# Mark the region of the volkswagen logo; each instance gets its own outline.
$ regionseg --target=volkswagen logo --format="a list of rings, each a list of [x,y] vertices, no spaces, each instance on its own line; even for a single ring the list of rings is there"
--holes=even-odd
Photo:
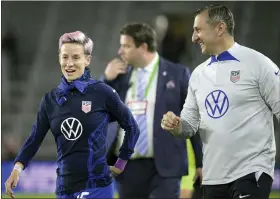
[[[72,117],[65,119],[61,124],[61,131],[67,140],[73,140],[71,141],[78,139],[81,135],[83,131],[83,128],[81,123],[78,119]]]
[[[212,118],[217,119],[225,115],[225,114],[228,110],[229,106],[229,101],[227,95],[221,90],[217,90],[213,91],[209,94],[208,95],[205,100],[205,105],[208,115]]]

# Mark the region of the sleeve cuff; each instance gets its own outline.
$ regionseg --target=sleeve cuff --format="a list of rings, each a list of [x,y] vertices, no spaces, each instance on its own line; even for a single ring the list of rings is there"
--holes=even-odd
[[[21,160],[17,159],[15,159],[13,163],[15,166],[17,162],[21,163],[23,165],[23,169],[21,170],[23,170],[29,165],[27,163]]]
[[[124,169],[127,163],[127,160],[123,160],[119,158],[118,158],[114,166],[119,169],[121,170],[125,170]]]
[[[198,164],[197,166],[196,164],[196,168],[202,168],[202,164]]]

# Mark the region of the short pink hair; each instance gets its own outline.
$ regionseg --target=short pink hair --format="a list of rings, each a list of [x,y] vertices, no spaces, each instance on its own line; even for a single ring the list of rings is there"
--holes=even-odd
[[[93,43],[91,39],[82,32],[80,31],[76,31],[74,32],[66,33],[61,36],[59,40],[59,53],[63,44],[68,43],[77,43],[83,45],[84,49],[84,53],[90,55],[91,55],[93,47]]]

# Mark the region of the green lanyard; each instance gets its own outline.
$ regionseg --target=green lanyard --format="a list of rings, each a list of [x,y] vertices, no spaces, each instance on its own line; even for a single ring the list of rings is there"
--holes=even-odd
[[[146,98],[151,87],[151,85],[157,71],[159,64],[159,56],[156,62],[153,67],[153,69],[148,81],[147,88],[146,86],[144,97]],[[136,88],[136,81],[137,83],[139,82],[134,80],[136,80],[135,75],[135,71],[137,70],[134,70],[133,75],[132,93],[132,98],[135,98]]]

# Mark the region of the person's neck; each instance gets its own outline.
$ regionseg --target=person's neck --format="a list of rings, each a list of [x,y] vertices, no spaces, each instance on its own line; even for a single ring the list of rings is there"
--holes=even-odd
[[[156,52],[152,52],[151,54],[150,52],[148,53],[144,56],[144,58],[141,63],[137,64],[139,65],[135,67],[141,68],[144,68],[150,64],[152,62],[156,55]]]
[[[220,45],[217,45],[215,50],[211,55],[217,56],[223,52],[227,51],[229,49],[233,46],[235,42],[233,37],[226,37],[228,38],[224,38],[220,43]]]

